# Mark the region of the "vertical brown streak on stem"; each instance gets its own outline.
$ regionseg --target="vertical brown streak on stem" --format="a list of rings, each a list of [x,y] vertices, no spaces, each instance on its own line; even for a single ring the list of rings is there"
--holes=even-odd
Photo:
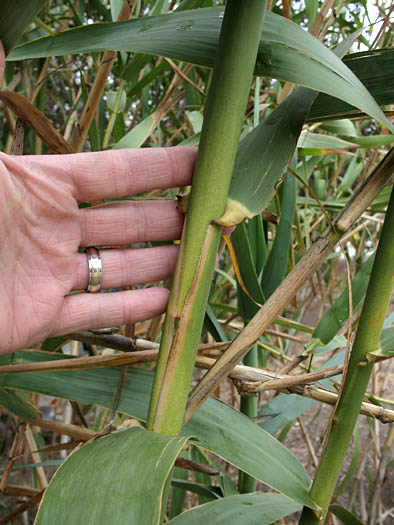
[[[163,376],[163,385],[158,402],[155,418],[159,415],[167,400],[168,390],[171,384],[170,378],[177,372],[179,361],[182,355],[182,350],[184,346],[190,320],[195,300],[195,296],[198,291],[198,286],[204,269],[204,265],[211,241],[215,226],[209,225],[207,230],[203,247],[201,253],[194,276],[193,280],[181,309],[178,310],[179,306],[175,303],[174,313],[171,321],[173,331],[168,350],[168,357],[166,360],[166,365]],[[174,323],[175,319],[178,319],[178,325],[175,330]]]

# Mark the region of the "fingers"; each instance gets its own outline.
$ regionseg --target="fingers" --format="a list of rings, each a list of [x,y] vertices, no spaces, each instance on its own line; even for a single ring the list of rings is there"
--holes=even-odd
[[[124,324],[137,322],[152,318],[164,312],[168,301],[169,291],[164,288],[147,288],[147,289],[109,293],[97,293],[91,294],[87,293],[73,294],[66,297],[59,317],[53,328],[51,336],[62,335],[81,330],[90,330],[116,326]]]
[[[100,254],[102,262],[102,289],[123,287],[128,285],[139,284],[163,280],[169,278],[173,273],[175,265],[178,248],[172,245],[165,245],[152,248],[134,249],[106,249],[100,250]],[[74,276],[73,290],[83,290],[87,289],[88,281],[88,268],[87,255],[83,253],[77,255],[77,264]]]
[[[117,198],[155,189],[185,186],[191,184],[196,152],[195,148],[185,147],[174,147],[170,148],[149,148],[116,150],[52,156],[28,156],[29,165],[45,171],[52,179],[71,182],[73,194],[78,201],[82,201],[109,198]]]
[[[123,245],[137,242],[171,240],[180,238],[183,222],[183,216],[177,209],[177,203],[173,201],[118,201],[94,207],[81,209],[81,246]]]

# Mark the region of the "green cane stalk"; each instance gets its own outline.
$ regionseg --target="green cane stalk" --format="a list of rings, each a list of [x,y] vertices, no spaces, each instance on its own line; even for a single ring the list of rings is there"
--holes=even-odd
[[[366,295],[342,390],[338,404],[333,416],[330,433],[320,460],[310,492],[311,497],[323,511],[316,513],[310,509],[304,508],[300,521],[300,525],[320,524],[324,519],[341,469],[348,445],[351,439],[358,414],[369,380],[374,365],[367,360],[367,353],[379,346],[379,340],[382,329],[394,282],[394,189],[391,196],[380,238]]]
[[[240,411],[252,419],[257,417],[258,413],[258,395],[249,396],[245,396],[241,396]],[[239,475],[238,486],[240,493],[251,493],[257,491],[257,480],[244,472],[239,471]],[[256,368],[258,368],[258,364],[257,345],[254,345],[243,360],[244,365]]]
[[[223,215],[235,159],[241,128],[255,64],[266,4],[266,0],[228,0],[224,15],[213,77],[208,97],[189,206],[179,253],[164,327],[147,423],[149,429],[166,434],[178,434],[183,424],[184,414],[206,307],[212,275],[221,234],[221,228],[213,222]]]

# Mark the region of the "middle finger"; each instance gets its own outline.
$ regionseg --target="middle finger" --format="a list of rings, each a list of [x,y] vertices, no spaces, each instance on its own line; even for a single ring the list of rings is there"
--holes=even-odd
[[[155,241],[174,240],[180,238],[183,222],[183,215],[177,210],[177,201],[119,201],[82,209],[80,211],[82,217],[81,224],[81,247],[111,245],[124,245],[147,241]]]

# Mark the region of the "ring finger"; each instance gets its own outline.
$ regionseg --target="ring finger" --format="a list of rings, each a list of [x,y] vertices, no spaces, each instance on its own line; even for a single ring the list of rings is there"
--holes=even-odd
[[[140,284],[162,280],[169,278],[173,273],[175,266],[177,251],[177,246],[171,245],[164,245],[151,248],[133,249],[104,249],[100,250],[102,266],[102,281],[101,285],[102,289],[115,288],[123,287],[129,285]],[[76,268],[72,290],[86,290],[88,286],[88,262],[86,253],[78,253]]]

